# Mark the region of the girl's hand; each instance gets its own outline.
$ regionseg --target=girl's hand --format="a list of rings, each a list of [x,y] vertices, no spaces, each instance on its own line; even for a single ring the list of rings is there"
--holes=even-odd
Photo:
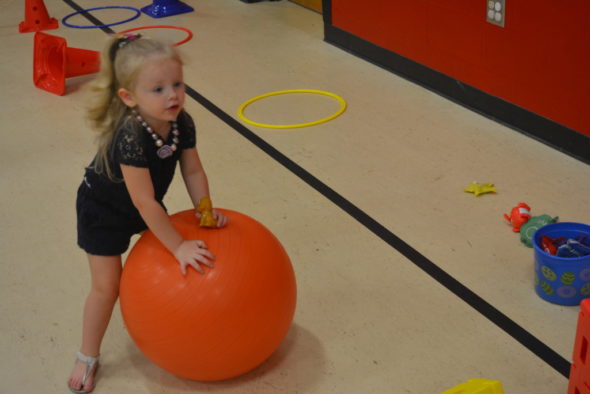
[[[219,228],[224,227],[228,222],[228,218],[220,212],[213,208],[212,210],[213,216],[216,220],[216,227]],[[202,216],[200,212],[195,212],[196,217],[200,220],[201,216]]]
[[[178,247],[174,253],[174,255],[181,267],[182,274],[186,276],[187,270],[187,266],[191,266],[199,273],[204,274],[205,272],[201,264],[211,268],[215,265],[212,262],[215,258],[211,252],[207,250],[207,246],[204,241],[198,240],[184,240]]]
[[[225,226],[228,222],[228,218],[220,212],[218,211],[214,208],[215,209],[212,209],[213,214],[217,222],[217,227],[220,228]]]

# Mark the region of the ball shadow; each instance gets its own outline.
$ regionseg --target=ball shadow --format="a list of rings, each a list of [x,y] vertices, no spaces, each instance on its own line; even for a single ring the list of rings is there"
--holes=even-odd
[[[287,388],[303,392],[313,392],[313,388],[326,370],[326,362],[323,348],[317,337],[303,327],[293,324],[279,348],[263,363],[251,371],[241,376],[231,379],[215,382],[200,382],[179,378],[163,370],[148,360],[135,346],[130,343],[128,351],[128,356],[134,368],[138,370],[147,380],[154,383],[154,392],[161,392],[163,385],[166,392],[252,392],[254,384],[256,393],[275,393],[279,390]]]

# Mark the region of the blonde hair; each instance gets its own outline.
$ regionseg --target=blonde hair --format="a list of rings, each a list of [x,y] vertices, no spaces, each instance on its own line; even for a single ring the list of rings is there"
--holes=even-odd
[[[109,179],[116,181],[111,165],[111,145],[117,131],[125,122],[132,121],[136,128],[140,125],[129,116],[130,110],[119,97],[117,93],[121,87],[132,92],[136,86],[136,80],[142,65],[148,60],[165,59],[174,59],[182,66],[183,62],[177,50],[170,45],[157,40],[128,35],[128,36],[114,36],[109,39],[101,55],[101,68],[97,76],[89,85],[90,103],[87,110],[87,117],[92,127],[97,133],[97,153],[92,167],[97,174],[106,174]]]

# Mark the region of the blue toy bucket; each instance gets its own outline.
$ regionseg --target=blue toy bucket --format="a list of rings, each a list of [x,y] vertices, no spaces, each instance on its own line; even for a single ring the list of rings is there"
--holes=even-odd
[[[552,238],[576,238],[582,235],[587,235],[586,242],[590,239],[590,226],[585,224],[569,222],[561,222],[546,225],[538,229],[533,236],[533,243],[535,258],[535,291],[542,298],[550,302],[562,305],[578,305],[583,299],[590,298],[590,255],[581,257],[567,258],[555,256],[543,251],[541,243],[542,236],[546,235]]]

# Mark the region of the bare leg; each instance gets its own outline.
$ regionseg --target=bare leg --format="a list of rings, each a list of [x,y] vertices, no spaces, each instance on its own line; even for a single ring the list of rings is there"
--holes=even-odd
[[[120,256],[102,256],[88,255],[91,275],[91,289],[84,306],[82,344],[80,352],[88,356],[95,357],[99,355],[102,341],[110,320],[114,305],[118,297],[122,265]],[[81,384],[86,365],[87,364],[77,361],[68,382],[69,387],[76,389],[82,389]],[[94,387],[94,374],[87,379],[83,389],[90,392]]]

